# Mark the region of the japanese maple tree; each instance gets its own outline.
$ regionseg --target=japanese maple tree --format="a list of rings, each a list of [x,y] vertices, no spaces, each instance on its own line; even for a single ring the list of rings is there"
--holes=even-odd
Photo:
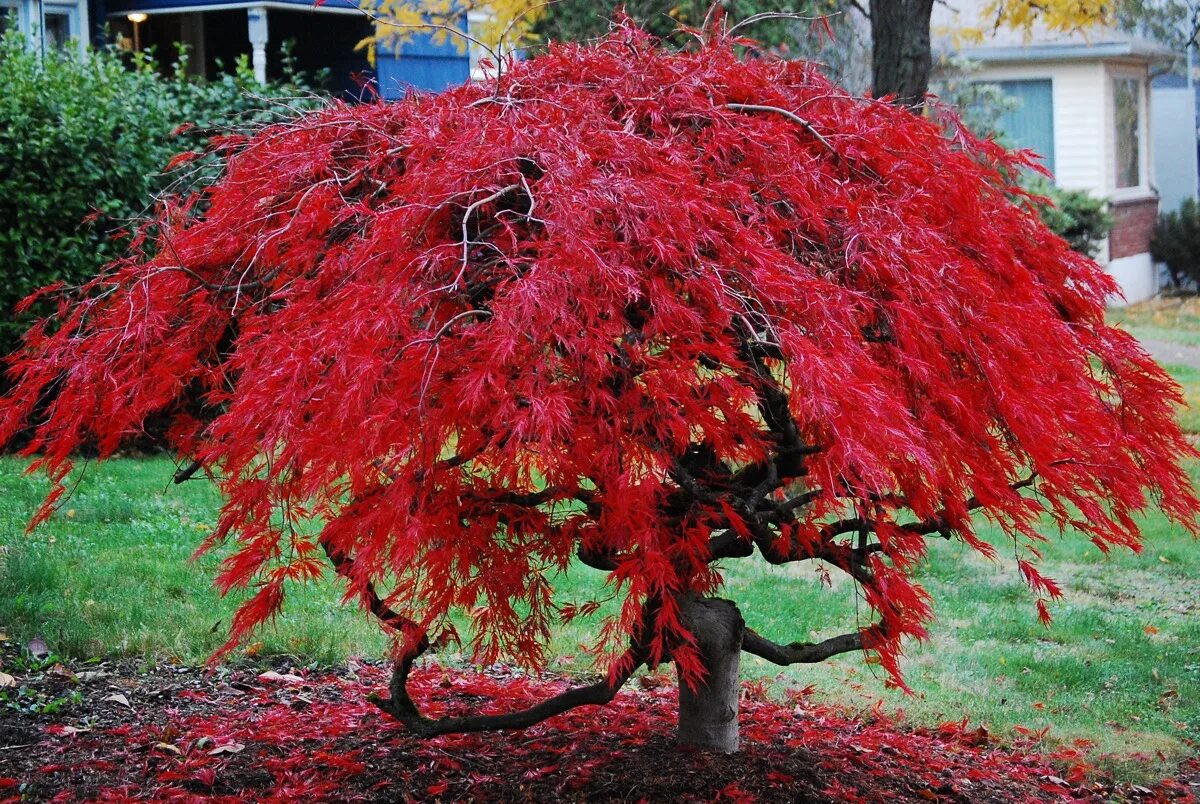
[[[79,448],[89,443],[108,456],[150,416],[170,418],[173,448],[212,476],[226,500],[207,547],[232,542],[217,581],[220,590],[249,589],[227,648],[279,611],[288,586],[332,571],[395,638],[397,663],[384,709],[421,735],[527,726],[570,707],[608,702],[638,667],[673,661],[680,673],[680,741],[723,751],[737,748],[737,668],[742,650],[782,665],[865,651],[899,682],[903,639],[925,636],[931,601],[911,576],[931,538],[954,539],[991,558],[998,551],[977,535],[974,510],[1002,530],[1042,614],[1059,589],[1033,566],[1047,529],[1088,537],[1101,549],[1140,546],[1136,514],[1152,504],[1191,527],[1196,498],[1179,461],[1192,453],[1172,417],[1180,391],[1128,334],[1104,324],[1104,301],[1118,290],[1107,274],[1041,225],[1011,178],[1033,160],[890,104],[846,95],[809,64],[739,57],[741,41],[710,29],[689,52],[668,52],[631,24],[591,46],[562,46],[507,68],[496,81],[388,104],[339,105],[220,144],[228,163],[219,180],[163,202],[136,236],[134,250],[80,290],[60,293],[58,315],[33,327],[15,358],[0,439],[37,420],[29,452],[57,484],[38,517],[49,516]],[[461,639],[481,662],[503,657],[537,668],[555,622],[576,612],[556,607],[553,581],[566,570],[603,572],[622,603],[594,644],[608,674],[526,710],[430,719],[420,713],[405,684],[415,658],[455,637],[448,614],[469,610],[474,627]],[[722,594],[722,562],[755,556],[772,564],[813,561],[851,576],[873,616],[815,645],[757,632]]]

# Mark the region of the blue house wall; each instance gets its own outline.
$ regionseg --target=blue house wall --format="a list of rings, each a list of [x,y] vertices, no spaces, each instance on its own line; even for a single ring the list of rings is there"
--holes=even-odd
[[[439,92],[468,80],[470,76],[470,59],[466,49],[453,40],[437,44],[433,35],[422,34],[407,41],[391,52],[380,52],[377,57],[377,73],[380,92],[385,99],[396,99],[402,97],[410,88],[435,92]]]

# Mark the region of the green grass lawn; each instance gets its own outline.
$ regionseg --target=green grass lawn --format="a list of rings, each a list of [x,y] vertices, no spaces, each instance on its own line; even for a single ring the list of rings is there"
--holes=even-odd
[[[1127,307],[1109,309],[1107,317],[1110,322],[1127,330],[1139,338],[1171,342],[1191,346],[1200,346],[1200,297],[1188,296],[1179,297],[1161,296]]]

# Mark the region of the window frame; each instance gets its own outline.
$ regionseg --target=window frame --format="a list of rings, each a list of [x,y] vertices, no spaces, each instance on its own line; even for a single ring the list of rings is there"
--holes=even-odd
[[[1149,147],[1147,125],[1147,93],[1145,87],[1145,76],[1128,70],[1109,70],[1107,88],[1109,101],[1107,125],[1111,136],[1111,149],[1107,159],[1107,169],[1113,195],[1119,197],[1129,197],[1142,194],[1149,189],[1148,165]],[[1135,117],[1132,130],[1133,135],[1135,182],[1122,184],[1122,167],[1120,163],[1121,149],[1120,145],[1122,129],[1119,124],[1118,88],[1122,83],[1133,87]]]

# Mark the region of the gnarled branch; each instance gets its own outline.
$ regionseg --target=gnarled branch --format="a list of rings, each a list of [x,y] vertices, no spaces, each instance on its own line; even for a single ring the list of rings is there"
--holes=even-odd
[[[391,609],[378,594],[373,584],[368,582],[364,585],[354,584],[361,587],[361,593],[367,604],[368,610],[386,626],[397,631],[420,632],[420,628],[416,623]],[[355,584],[350,567],[351,560],[348,556],[335,550],[326,540],[321,539],[319,543],[333,566],[336,572],[350,583]],[[429,648],[428,636],[422,633],[419,643],[419,654]]]
[[[743,633],[742,650],[779,665],[788,665],[802,663],[817,663],[839,654],[863,649],[864,645],[861,632],[849,633],[830,638],[818,643],[793,643],[782,645],[760,635],[752,629],[746,628]]]
[[[741,558],[750,556],[753,552],[753,542],[740,536],[734,529],[729,528],[709,539],[709,561],[725,558]]]
[[[193,460],[187,466],[177,469],[173,476],[173,480],[174,484],[181,484],[189,480],[204,467],[199,460]]]
[[[580,706],[607,704],[640,666],[645,663],[645,652],[640,646],[631,647],[617,664],[623,670],[614,676],[590,685],[574,687],[531,707],[511,713],[430,719],[423,716],[407,691],[407,682],[414,662],[432,646],[427,636],[422,632],[419,641],[395,664],[390,684],[390,698],[385,699],[373,694],[368,699],[385,712],[398,720],[419,737],[432,737],[444,734],[526,728],[555,715]],[[364,592],[370,611],[385,624],[397,630],[418,630],[417,624],[392,610],[379,596],[373,586],[367,583]],[[321,545],[337,572],[344,577],[350,578],[349,559],[322,540]]]
[[[581,563],[592,568],[605,571],[614,571],[617,567],[617,562],[615,556],[587,550],[581,542],[577,550],[577,556]]]
[[[527,728],[553,716],[580,706],[608,704],[645,660],[643,650],[633,646],[623,656],[618,665],[623,670],[614,676],[589,685],[570,688],[531,707],[507,713],[431,719],[422,716],[407,690],[407,681],[413,663],[420,652],[413,652],[396,663],[390,685],[391,698],[385,699],[371,695],[370,700],[383,711],[393,716],[419,737],[427,738],[445,734]]]

